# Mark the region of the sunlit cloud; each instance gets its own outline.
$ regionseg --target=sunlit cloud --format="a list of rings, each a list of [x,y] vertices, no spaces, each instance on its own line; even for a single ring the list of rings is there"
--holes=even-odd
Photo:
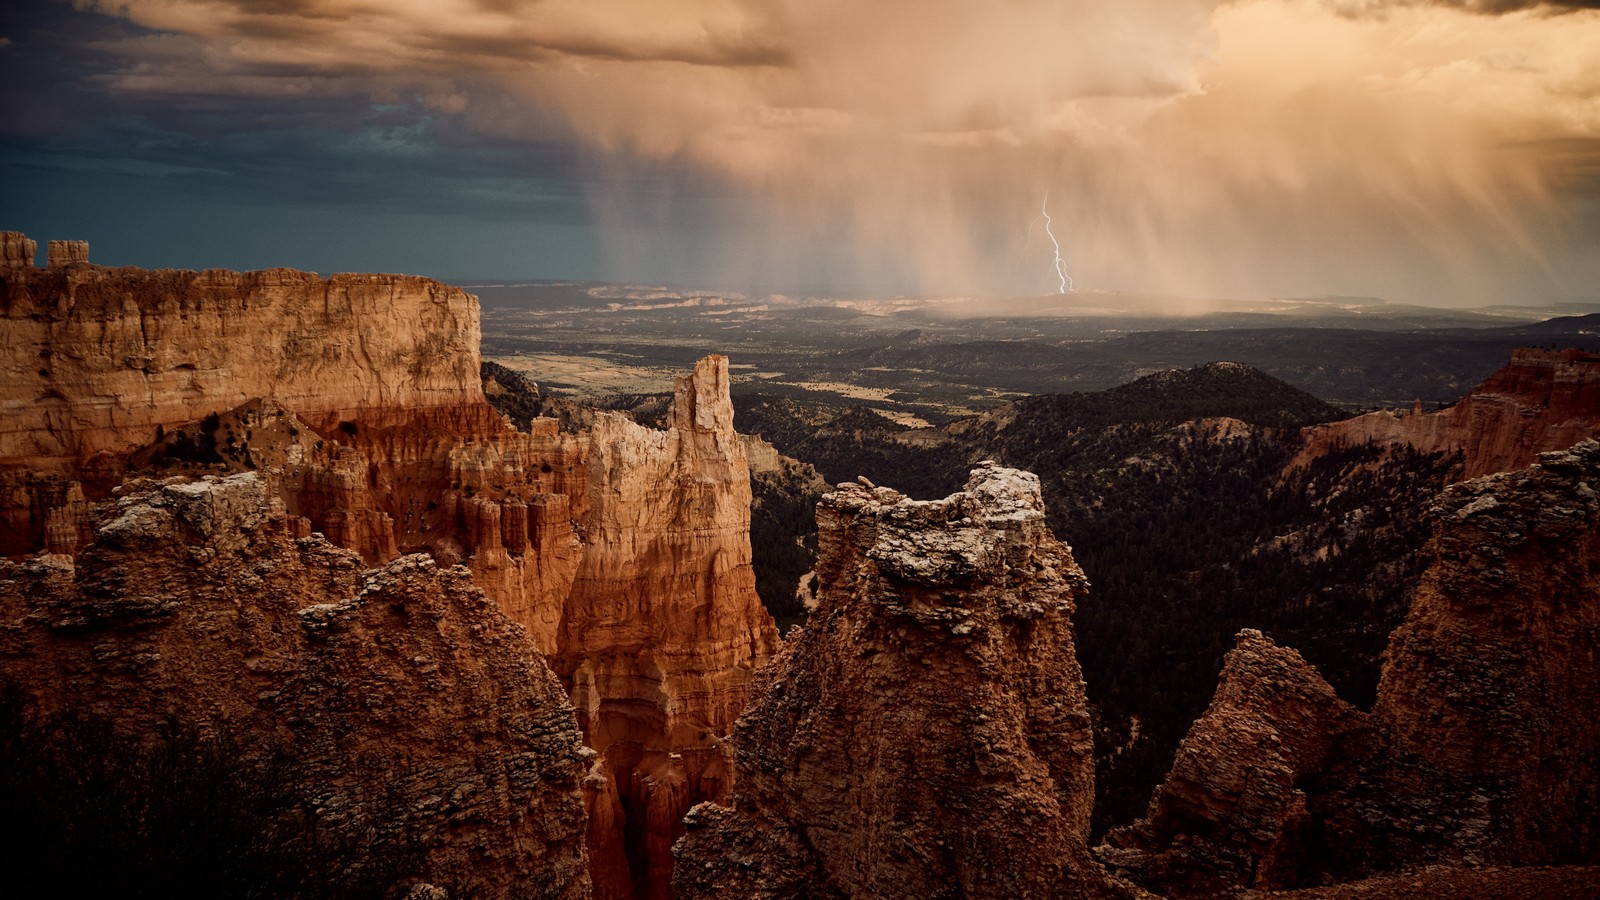
[[[1360,293],[1437,303],[1493,302],[1588,291],[1600,278],[1594,252],[1595,167],[1600,151],[1600,16],[1591,2],[1381,2],[1377,0],[1127,0],[1116,4],[1035,0],[635,0],[469,0],[372,3],[361,0],[79,0],[78,7],[125,18],[151,30],[96,49],[118,62],[97,78],[132,102],[171,103],[177,98],[341,97],[373,105],[405,101],[478,139],[508,146],[559,139],[582,147],[590,205],[617,276],[739,282],[894,285],[906,290],[1045,294],[1057,285],[1049,249],[1034,221],[1045,191],[1077,285],[1189,296]],[[364,136],[374,153],[417,153],[420,137],[401,124]]]

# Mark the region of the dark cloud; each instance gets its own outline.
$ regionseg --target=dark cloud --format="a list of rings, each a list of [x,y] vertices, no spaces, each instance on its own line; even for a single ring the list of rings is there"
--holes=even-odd
[[[1584,52],[1600,35],[1599,1],[1535,3],[1518,0],[1121,0],[1117,4],[967,0],[472,0],[451,4],[375,4],[365,0],[21,0],[0,7],[0,156],[9,214],[72,229],[86,225],[132,249],[153,246],[139,218],[177,222],[192,248],[236,265],[223,237],[273,250],[266,262],[384,268],[397,259],[432,273],[509,276],[541,260],[552,276],[594,274],[604,245],[612,275],[697,282],[832,279],[927,290],[1020,291],[1049,289],[1030,226],[1044,191],[1084,284],[1195,294],[1363,293],[1464,302],[1600,279],[1593,252],[1600,75]]]

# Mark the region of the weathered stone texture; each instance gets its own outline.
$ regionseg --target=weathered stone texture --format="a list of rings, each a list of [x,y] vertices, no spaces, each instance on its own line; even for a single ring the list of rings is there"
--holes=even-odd
[[[777,645],[777,630],[756,597],[749,538],[750,480],[742,443],[734,430],[726,357],[713,356],[701,361],[691,375],[677,380],[665,432],[645,428],[616,413],[597,416],[590,433],[587,513],[579,520],[585,536],[583,556],[562,619],[551,664],[569,685],[587,740],[603,757],[591,780],[591,817],[629,821],[629,828],[597,836],[596,856],[628,860],[638,896],[667,897],[672,864],[671,845],[682,832],[682,819],[694,802],[722,797],[729,777],[722,742],[749,700],[751,672],[771,656]]]
[[[256,397],[271,397],[320,430],[332,430],[342,421],[406,414],[437,407],[484,403],[478,378],[479,334],[477,305],[465,292],[422,277],[338,274],[327,278],[286,269],[241,273],[216,270],[193,272],[91,267],[12,269],[0,274],[0,461],[45,469],[106,451],[127,452],[151,441],[157,425],[174,426],[236,407]]]
[[[87,264],[89,248],[87,241],[77,240],[49,240],[47,247],[47,267],[51,269],[59,269],[74,265]]]
[[[68,269],[0,271],[0,553],[16,557],[44,549],[69,551],[85,541],[85,510],[134,473],[266,472],[297,533],[317,532],[374,566],[420,551],[445,566],[464,562],[474,583],[525,629],[573,693],[585,737],[601,752],[586,793],[615,813],[613,829],[595,815],[596,860],[621,866],[615,897],[664,893],[681,816],[696,801],[722,795],[728,772],[720,742],[747,701],[749,674],[773,652],[777,633],[755,594],[749,543],[750,473],[732,419],[726,358],[709,357],[680,382],[666,431],[643,428],[621,414],[586,411],[566,424],[540,417],[519,433],[485,400],[479,374],[479,317],[475,297],[428,279],[381,275],[318,276],[289,270],[174,272],[73,265]]]
[[[1337,697],[1318,673],[1294,650],[1277,646],[1257,630],[1245,629],[1225,659],[1217,693],[1205,714],[1192,727],[1179,748],[1173,769],[1152,798],[1146,817],[1133,825],[1112,831],[1099,851],[1100,857],[1135,880],[1173,896],[1209,896],[1245,888],[1268,889],[1298,885],[1300,863],[1313,826],[1302,781],[1325,770],[1331,754],[1345,741],[1364,737],[1365,716]]]
[[[0,678],[29,692],[45,711],[82,710],[110,720],[129,741],[156,735],[168,719],[246,734],[290,747],[313,782],[296,786],[316,800],[326,828],[355,822],[402,834],[429,848],[420,879],[469,873],[484,896],[589,897],[580,786],[588,755],[562,688],[524,632],[471,585],[464,569],[441,569],[424,556],[408,556],[365,573],[357,556],[316,537],[295,538],[295,525],[260,476],[248,472],[225,479],[138,485],[106,511],[94,541],[76,559],[49,555],[24,564],[0,562]]]
[[[1580,351],[1526,348],[1513,351],[1511,361],[1455,405],[1431,414],[1420,409],[1374,412],[1343,421],[1305,428],[1307,445],[1300,459],[1322,454],[1335,447],[1367,443],[1408,445],[1422,452],[1461,452],[1464,457],[1464,476],[1469,478],[1529,466],[1541,452],[1565,449],[1584,439],[1600,437],[1600,357]]]
[[[729,802],[696,806],[678,851],[675,885],[678,897],[1101,897],[1122,893],[1087,856],[1086,839],[1093,793],[1090,721],[1070,632],[1074,601],[1088,586],[1069,551],[1046,529],[1036,476],[987,464],[974,471],[965,491],[939,501],[915,502],[889,489],[844,484],[818,507],[820,606],[761,677],[755,700],[734,731],[736,778]]]
[[[1216,700],[1192,729],[1145,819],[1113,833],[1099,854],[1112,865],[1148,887],[1177,896],[1205,896],[1219,891],[1344,881],[1425,865],[1593,865],[1600,860],[1600,514],[1600,442],[1586,440],[1562,451],[1545,452],[1532,467],[1455,484],[1434,505],[1428,567],[1405,621],[1391,639],[1373,713],[1352,711],[1295,655],[1247,631],[1228,659]]]
[[[34,267],[37,251],[37,243],[21,232],[7,231],[0,231],[0,269],[29,268]]]

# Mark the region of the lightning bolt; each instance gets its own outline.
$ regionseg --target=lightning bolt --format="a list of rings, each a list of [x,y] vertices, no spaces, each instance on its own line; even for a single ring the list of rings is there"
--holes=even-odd
[[[1045,232],[1050,239],[1054,250],[1054,270],[1058,278],[1058,293],[1063,294],[1074,289],[1073,280],[1066,270],[1066,265],[1062,257],[1060,246],[1051,228],[1051,218],[1048,212],[1048,191],[1046,191],[1041,209],[1041,215],[1044,221]]]

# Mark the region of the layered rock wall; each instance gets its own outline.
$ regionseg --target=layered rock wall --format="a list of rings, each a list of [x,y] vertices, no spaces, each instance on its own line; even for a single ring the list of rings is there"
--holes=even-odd
[[[570,687],[587,740],[602,756],[592,785],[591,814],[594,820],[643,818],[621,834],[596,834],[596,855],[627,860],[637,896],[665,897],[672,867],[671,845],[682,832],[682,818],[693,803],[722,797],[730,775],[720,744],[748,702],[750,674],[776,650],[777,630],[756,596],[749,537],[750,479],[742,443],[733,429],[727,358],[715,356],[700,361],[692,375],[677,380],[665,432],[645,428],[616,413],[600,414],[590,432],[588,509],[579,522],[585,537],[583,556],[561,622],[553,665]]]
[[[37,253],[37,242],[28,238],[23,233],[10,231],[0,232],[0,269],[30,268],[34,266]]]
[[[1586,438],[1600,437],[1600,357],[1575,350],[1527,349],[1514,350],[1510,362],[1454,406],[1428,414],[1418,406],[1410,411],[1378,411],[1343,421],[1305,428],[1307,446],[1300,459],[1326,453],[1330,448],[1366,443],[1408,445],[1422,452],[1462,452],[1466,478],[1528,466],[1542,452],[1565,449]]]
[[[88,263],[88,242],[79,240],[49,240],[47,247],[47,268],[54,269],[64,268],[70,266]]]
[[[589,763],[563,690],[523,631],[471,584],[464,569],[441,569],[426,557],[410,556],[365,573],[358,557],[316,536],[296,538],[298,526],[260,476],[248,473],[198,483],[147,484],[123,495],[104,515],[94,541],[76,557],[47,556],[22,564],[0,561],[0,679],[28,692],[43,712],[74,710],[109,719],[122,741],[151,740],[172,720],[197,726],[204,732],[245,733],[292,752],[310,781],[293,786],[314,802],[319,828],[372,829],[428,848],[421,869],[401,876],[447,881],[468,875],[483,896],[588,897],[589,888],[579,785]],[[368,860],[346,860],[358,870]]]
[[[1070,553],[1045,528],[1038,481],[1030,474],[988,465],[975,471],[965,490],[941,501],[914,502],[889,489],[844,484],[818,507],[820,605],[761,678],[756,698],[734,732],[737,770],[730,801],[697,806],[678,850],[677,897],[1101,897],[1121,892],[1088,857],[1086,840],[1093,793],[1090,721],[1071,637],[1073,602],[1088,586]]]
[[[387,275],[318,275],[282,269],[245,273],[222,271],[149,271],[85,265],[51,269],[11,268],[0,271],[0,463],[55,469],[104,451],[127,452],[153,440],[156,427],[187,423],[260,397],[271,397],[323,431],[357,418],[375,424],[433,408],[484,404],[479,378],[478,306],[467,293],[425,278]]]

